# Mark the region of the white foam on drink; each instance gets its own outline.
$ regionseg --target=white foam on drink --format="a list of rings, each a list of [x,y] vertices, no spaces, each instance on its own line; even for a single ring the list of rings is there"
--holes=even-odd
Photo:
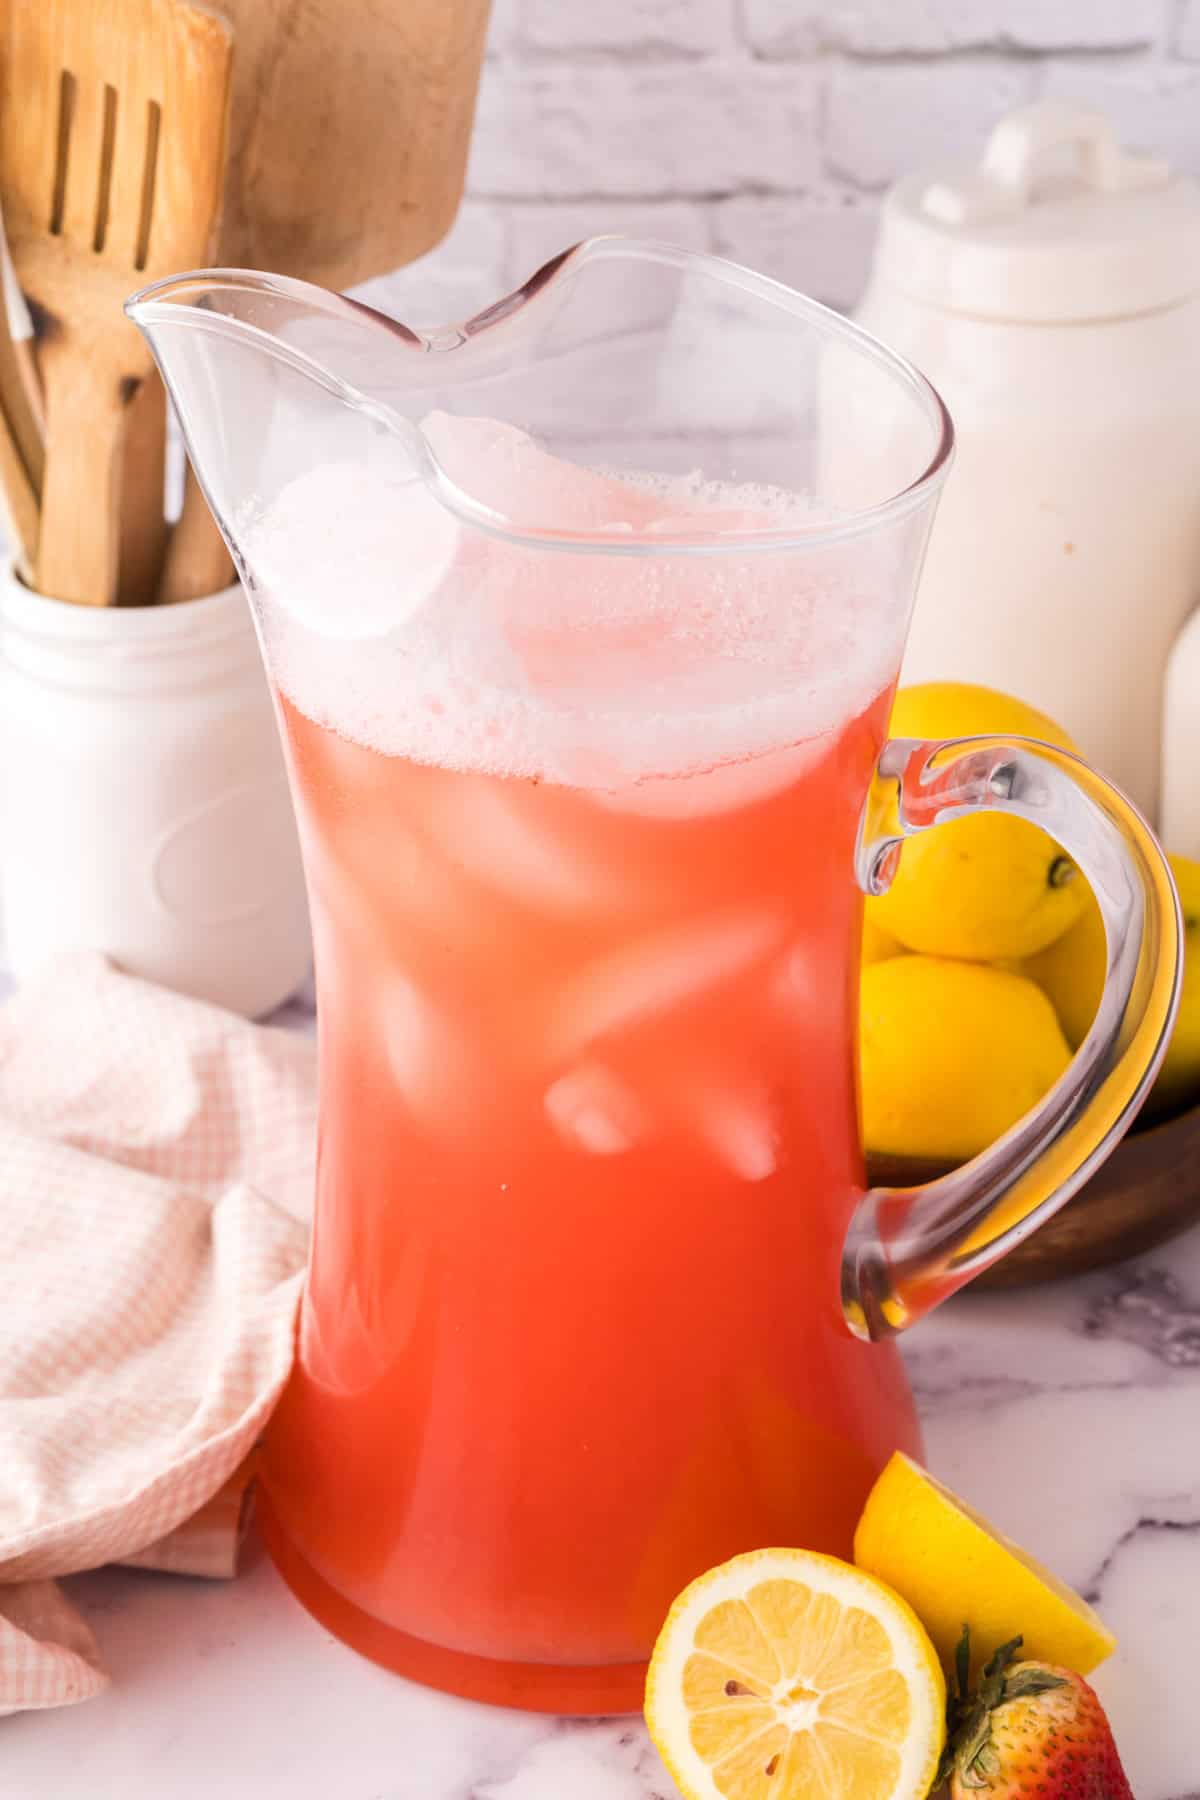
[[[387,636],[429,601],[449,572],[458,548],[459,526],[420,480],[376,475],[376,506],[369,516],[361,507],[363,476],[354,466],[342,464],[320,472],[321,504],[316,506],[309,491],[311,471],[285,488],[255,536],[255,576],[265,592],[281,596],[293,621],[320,636],[354,641]],[[401,585],[394,578],[397,539],[406,547],[405,578]],[[351,531],[344,529],[348,516],[354,523]]]
[[[712,534],[713,551],[630,556],[532,546],[464,524],[396,467],[335,463],[307,469],[267,504],[249,500],[237,525],[273,673],[286,696],[311,719],[370,749],[447,768],[539,778],[605,793],[740,763],[829,735],[870,704],[895,674],[904,620],[895,602],[897,534],[805,549],[802,536],[821,520],[809,501],[777,491],[704,482],[699,476],[622,478],[552,458],[513,428],[441,415],[424,426],[455,483],[508,519],[549,521],[558,531],[583,531],[603,541]],[[736,538],[765,528],[795,531],[795,548],[756,550]],[[666,788],[647,796],[649,812],[673,812]]]

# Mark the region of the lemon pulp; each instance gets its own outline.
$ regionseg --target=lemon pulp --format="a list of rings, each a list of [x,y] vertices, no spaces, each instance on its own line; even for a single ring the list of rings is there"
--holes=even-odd
[[[934,1649],[908,1606],[881,1583],[830,1557],[797,1550],[767,1550],[736,1558],[693,1583],[674,1605],[656,1647],[647,1682],[646,1716],[652,1735],[683,1796],[693,1800],[921,1800],[931,1783],[943,1741],[944,1685]]]

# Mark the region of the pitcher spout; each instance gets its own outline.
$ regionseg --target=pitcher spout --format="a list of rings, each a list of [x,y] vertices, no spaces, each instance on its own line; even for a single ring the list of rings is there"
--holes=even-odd
[[[653,658],[632,656],[618,621],[633,594],[653,588],[662,613],[721,605],[739,587],[758,596],[760,634],[796,637],[796,591],[818,595],[832,567],[843,584],[880,597],[905,581],[948,464],[952,437],[942,404],[924,381],[852,324],[770,281],[717,259],[615,237],[589,240],[557,257],[512,294],[467,321],[420,334],[356,301],[295,280],[240,270],[197,271],[154,284],[129,300],[126,311],[146,336],[173,399],[195,470],[255,606],[269,662],[300,641],[314,665],[368,635],[414,663],[433,661],[460,679],[570,709],[580,680],[603,645],[621,705],[629,679],[653,679]],[[888,605],[868,648],[884,669],[899,642]],[[589,606],[563,607],[572,579]],[[756,679],[749,665],[729,681]]]
[[[244,578],[244,519],[268,505],[296,474],[320,460],[377,460],[385,440],[389,459],[407,467],[409,479],[417,477],[421,443],[405,416],[371,395],[391,358],[410,364],[425,350],[425,342],[408,328],[348,299],[300,281],[236,269],[189,272],[151,285],[128,299],[125,312],[146,337],[174,404],[193,467]]]

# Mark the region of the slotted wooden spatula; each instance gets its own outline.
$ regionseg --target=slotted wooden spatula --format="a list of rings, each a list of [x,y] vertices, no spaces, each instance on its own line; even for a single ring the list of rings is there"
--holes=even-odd
[[[219,210],[233,35],[224,19],[179,0],[0,0],[0,191],[16,275],[34,310],[45,399],[45,461],[35,578],[38,591],[57,599],[107,605],[116,599],[118,562],[117,482],[129,404],[152,364],[145,342],[121,312],[129,291],[153,277],[205,263]]]

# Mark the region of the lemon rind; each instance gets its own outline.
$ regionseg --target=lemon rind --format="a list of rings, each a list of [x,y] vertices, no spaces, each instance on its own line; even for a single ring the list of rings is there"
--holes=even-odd
[[[645,1709],[648,1726],[665,1765],[685,1800],[723,1800],[711,1767],[691,1746],[688,1713],[682,1699],[684,1667],[695,1648],[695,1632],[701,1620],[720,1601],[740,1598],[763,1581],[777,1580],[803,1582],[846,1606],[859,1606],[877,1620],[887,1635],[894,1665],[907,1683],[913,1707],[913,1725],[900,1752],[900,1772],[888,1800],[923,1800],[931,1785],[944,1740],[944,1683],[936,1652],[909,1604],[879,1579],[824,1553],[776,1548],[745,1553],[697,1578],[676,1599],[661,1630],[648,1670]]]

